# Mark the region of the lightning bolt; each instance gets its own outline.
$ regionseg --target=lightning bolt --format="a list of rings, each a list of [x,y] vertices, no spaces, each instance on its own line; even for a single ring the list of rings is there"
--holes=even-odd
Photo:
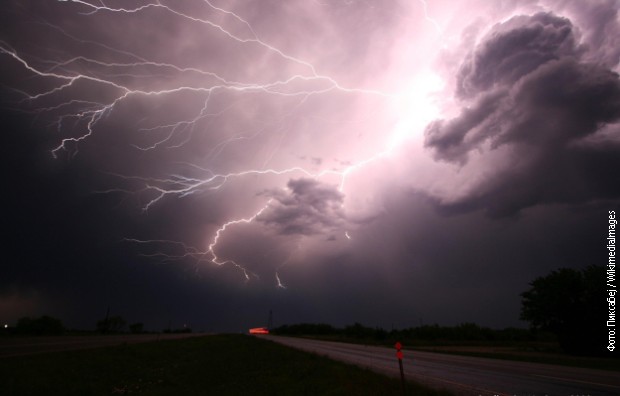
[[[279,276],[279,274],[276,270],[275,275],[275,276],[277,283],[277,287],[282,289],[286,289],[286,287],[282,282]]]
[[[428,13],[428,5],[426,1],[424,0],[419,0],[423,7],[425,19],[432,24],[435,28],[438,34],[442,34],[442,31],[437,21],[430,17]]]
[[[208,248],[208,252],[212,257],[211,262],[220,266],[228,263],[232,264],[243,271],[246,279],[249,281],[248,270],[233,260],[223,260],[219,259],[215,252],[216,244],[217,246],[218,241],[227,228],[234,225],[243,223],[247,224],[252,222],[264,212],[269,206],[272,200],[269,200],[265,206],[264,206],[258,211],[253,215],[247,218],[232,220],[228,222],[223,225],[217,230],[215,235],[213,239]]]
[[[238,81],[227,78],[209,70],[150,60],[140,55],[108,45],[74,36],[48,22],[42,22],[45,26],[58,32],[72,42],[92,45],[127,60],[112,62],[81,55],[58,60],[46,59],[42,60],[22,54],[7,42],[0,40],[0,54],[11,59],[33,75],[45,79],[51,87],[38,92],[17,91],[24,97],[20,104],[39,114],[50,114],[56,116],[55,127],[62,132],[68,124],[79,125],[82,129],[78,136],[64,137],[50,152],[55,158],[63,151],[77,156],[80,144],[94,135],[100,123],[115,113],[120,104],[134,98],[168,97],[179,93],[192,94],[200,98],[202,105],[197,113],[186,119],[139,128],[138,132],[157,136],[150,143],[133,145],[137,150],[146,152],[160,148],[179,148],[188,143],[201,122],[219,117],[233,109],[233,104],[218,111],[211,111],[211,102],[215,95],[225,92],[240,94],[258,93],[296,100],[298,106],[312,96],[337,92],[349,95],[371,95],[387,100],[401,100],[401,95],[372,89],[349,87],[322,73],[310,62],[289,54],[261,39],[249,22],[238,14],[216,6],[207,0],[201,2],[213,12],[229,17],[244,27],[245,35],[236,34],[212,20],[191,15],[158,1],[131,8],[116,8],[105,5],[103,1],[93,2],[82,0],[57,0],[63,3],[73,3],[84,8],[83,16],[92,16],[102,13],[131,15],[157,10],[191,23],[200,24],[226,38],[242,45],[255,46],[305,70],[305,74],[292,74],[266,82]],[[327,169],[312,171],[300,166],[284,168],[268,168],[269,156],[260,169],[248,169],[237,172],[219,172],[192,164],[185,165],[203,173],[202,177],[192,177],[176,174],[158,178],[132,175],[111,174],[118,178],[142,186],[133,190],[120,188],[98,191],[102,193],[119,192],[137,194],[141,193],[150,196],[142,208],[146,212],[166,197],[182,198],[190,195],[217,191],[231,180],[250,176],[283,175],[299,175],[316,179],[332,175],[338,179],[338,190],[344,192],[347,179],[350,175],[390,155],[395,147],[391,146],[341,169]],[[218,266],[232,265],[241,271],[246,281],[259,276],[236,261],[217,256],[218,244],[230,228],[254,222],[271,206],[272,198],[250,216],[225,221],[216,231],[206,248],[199,248],[177,241],[163,239],[147,240],[128,238],[124,241],[145,246],[164,246],[168,248],[143,255],[170,261],[192,258],[198,262],[209,262]],[[151,77],[157,73],[167,76],[171,73],[186,77],[199,77],[194,85],[172,85],[166,80],[154,83],[151,89],[139,88],[140,81]],[[207,158],[214,159],[228,146],[241,140],[252,139],[261,134],[268,126],[264,126],[255,130],[238,133],[214,146]],[[95,84],[102,93],[99,100],[86,97],[75,97],[78,84]],[[426,18],[439,30],[439,25],[428,16],[426,1],[420,0],[423,5]],[[278,287],[285,288],[276,269],[275,275]],[[43,105],[48,101],[56,102],[51,106]],[[345,231],[346,240],[351,239],[349,232]]]

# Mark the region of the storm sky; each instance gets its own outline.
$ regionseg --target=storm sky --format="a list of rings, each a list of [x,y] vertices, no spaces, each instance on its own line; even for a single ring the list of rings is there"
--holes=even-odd
[[[13,324],[19,317],[48,314],[61,318],[68,327],[91,328],[107,311],[153,330],[188,325],[196,330],[237,331],[266,324],[271,309],[276,323],[320,322],[403,328],[423,324],[452,325],[468,321],[491,327],[519,326],[520,295],[533,279],[561,267],[579,268],[606,264],[607,214],[620,203],[620,4],[615,1],[406,1],[354,0],[232,1],[216,0],[150,1],[11,1],[0,12],[0,79],[2,130],[3,247],[0,268],[0,321]]]

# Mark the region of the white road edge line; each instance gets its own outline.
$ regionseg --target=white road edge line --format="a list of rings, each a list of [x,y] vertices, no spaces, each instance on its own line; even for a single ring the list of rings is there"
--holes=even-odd
[[[617,386],[613,385],[594,382],[577,380],[573,379],[565,378],[550,376],[534,374],[531,374],[531,376],[547,378],[565,381],[568,382],[580,383],[592,385],[597,385],[606,387],[614,389],[620,389],[620,386]]]

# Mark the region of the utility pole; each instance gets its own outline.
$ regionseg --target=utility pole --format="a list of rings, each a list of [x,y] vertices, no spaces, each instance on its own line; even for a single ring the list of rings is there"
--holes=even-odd
[[[103,332],[105,335],[108,331],[109,329],[109,317],[110,307],[108,306],[106,313],[106,314],[104,321]]]
[[[269,312],[268,324],[267,328],[269,329],[267,330],[271,330],[273,326],[273,313],[271,309]]]

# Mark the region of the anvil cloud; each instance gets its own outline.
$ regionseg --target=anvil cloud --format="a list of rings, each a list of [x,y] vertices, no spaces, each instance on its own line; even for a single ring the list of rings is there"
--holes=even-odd
[[[10,1],[0,17],[0,72],[5,135],[2,153],[7,222],[0,288],[0,320],[12,321],[21,316],[52,312],[75,326],[91,326],[107,309],[156,329],[170,322],[191,324],[198,329],[242,329],[263,324],[270,309],[275,310],[276,322],[327,321],[338,325],[355,321],[381,326],[472,321],[491,326],[518,325],[519,295],[532,279],[560,266],[579,268],[605,261],[597,241],[603,238],[607,210],[618,207],[620,192],[617,176],[620,155],[620,24],[615,1],[316,1],[141,1]]]

